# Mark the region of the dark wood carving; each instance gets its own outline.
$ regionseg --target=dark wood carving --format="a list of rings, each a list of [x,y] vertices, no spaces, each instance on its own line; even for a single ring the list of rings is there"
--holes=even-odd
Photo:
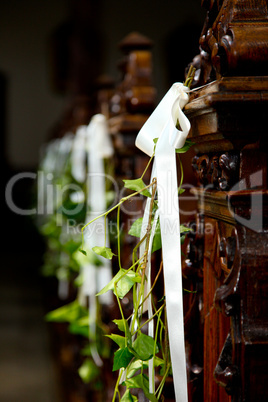
[[[268,42],[267,31],[268,15],[267,0],[261,0],[255,1],[249,0],[202,0],[201,3],[207,10],[207,15],[199,42],[200,46],[200,54],[192,61],[197,68],[196,81],[200,85],[211,81],[224,75],[233,76],[260,76],[267,75],[268,65]]]
[[[224,190],[228,190],[233,184],[237,183],[237,179],[239,175],[239,155],[240,154],[236,153],[227,152],[222,154],[202,155],[201,156],[197,155],[193,158],[192,162],[192,166],[194,170],[199,185],[212,187],[217,189]]]
[[[198,198],[197,222],[202,216],[202,227],[198,236],[202,238],[202,246],[198,245],[196,234],[189,238],[188,252],[184,264],[184,272],[187,278],[198,285],[199,320],[196,329],[203,342],[202,356],[198,356],[202,381],[196,381],[197,388],[189,388],[189,399],[193,401],[216,402],[231,402],[266,401],[268,397],[267,385],[268,377],[266,366],[268,351],[268,282],[267,278],[268,258],[268,221],[267,160],[268,60],[268,1],[203,1],[202,5],[207,8],[207,16],[200,39],[200,53],[192,62],[197,68],[194,86],[207,85],[193,92],[185,111],[191,122],[191,136],[195,144],[195,154],[192,165],[198,186],[192,190]],[[192,365],[196,359],[193,343],[188,342],[187,357]]]

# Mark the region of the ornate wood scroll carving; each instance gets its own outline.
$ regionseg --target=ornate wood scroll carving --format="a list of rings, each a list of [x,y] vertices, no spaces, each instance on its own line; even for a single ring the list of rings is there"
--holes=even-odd
[[[203,273],[202,264],[204,245],[204,219],[203,215],[197,215],[196,221],[192,221],[189,225],[191,229],[184,244],[185,250],[185,256],[182,267],[183,273],[183,287],[195,293],[189,293],[185,292],[184,297],[184,314],[185,336],[185,341],[187,357],[187,367],[188,381],[189,401],[199,401],[202,394],[203,384],[203,327],[204,323],[203,310]]]
[[[228,190],[232,185],[236,183],[239,176],[239,155],[235,153],[226,152],[226,153],[215,155],[210,154],[206,155],[195,156],[192,161],[192,166],[194,170],[199,185],[206,186],[222,190]]]
[[[258,233],[237,224],[236,229],[236,249],[234,259],[230,273],[222,285],[215,291],[215,305],[218,310],[231,318],[231,332],[225,343],[223,353],[228,354],[225,360],[229,359],[228,368],[225,373],[219,369],[219,364],[215,369],[215,377],[226,389],[228,393],[234,395],[234,400],[252,400],[257,396],[264,401],[267,396],[267,392],[263,381],[263,387],[256,378],[256,369],[263,380],[267,381],[267,373],[261,371],[265,363],[264,354],[268,351],[267,339],[268,325],[267,310],[268,306],[267,297],[268,286],[267,281],[268,238],[267,233]],[[227,346],[231,341],[231,347]]]
[[[226,392],[231,395],[234,391],[234,389],[237,385],[238,380],[239,376],[238,372],[238,368],[232,364],[232,351],[233,353],[232,340],[229,332],[227,336],[222,350],[216,366],[214,371],[214,375],[218,383],[225,388]]]
[[[201,85],[224,75],[233,76],[261,76],[267,74],[268,66],[268,38],[267,34],[268,14],[267,0],[260,0],[256,1],[250,0],[204,0],[200,2],[207,10],[207,17],[200,38],[200,54],[192,61],[197,68],[196,84]]]

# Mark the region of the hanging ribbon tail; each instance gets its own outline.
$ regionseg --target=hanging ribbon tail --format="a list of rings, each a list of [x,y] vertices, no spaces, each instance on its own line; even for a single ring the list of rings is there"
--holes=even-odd
[[[90,212],[87,217],[86,224],[106,211],[106,199],[104,159],[112,156],[114,151],[112,145],[105,116],[101,114],[97,114],[92,117],[88,126],[82,126],[78,132],[80,136],[78,140],[77,150],[75,156],[77,161],[82,144],[85,153],[86,151],[88,172],[87,177],[87,207]],[[89,329],[91,340],[96,340],[97,304],[96,295],[112,278],[112,272],[111,261],[99,256],[95,255],[91,248],[97,245],[109,247],[109,239],[105,229],[108,226],[104,216],[91,224],[85,235],[85,246],[88,252],[88,257],[91,253],[92,259],[97,258],[100,264],[97,266],[85,261],[81,268],[84,279],[81,289],[80,296],[81,300],[89,299]],[[91,353],[96,365],[101,366],[103,363],[95,345],[94,341],[91,346]],[[109,305],[113,301],[111,293],[107,292],[99,297],[100,303]],[[81,176],[82,170],[80,166],[77,177]],[[86,167],[86,161],[83,160],[83,163]]]
[[[87,129],[87,143],[88,167],[88,206],[90,210],[90,220],[105,212],[106,208],[106,199],[105,178],[104,159],[112,156],[114,151],[109,133],[106,117],[101,114],[97,114],[92,117]],[[92,247],[96,245],[110,247],[108,233],[105,240],[105,227],[108,227],[106,219],[102,217],[92,224],[92,230],[94,233],[94,239],[92,239],[88,247]],[[96,277],[97,285],[97,293],[112,279],[112,272],[111,261],[99,256],[98,257],[102,263],[98,268]],[[112,295],[110,291],[98,297],[103,304],[108,304],[112,303]]]
[[[180,236],[180,219],[179,214],[177,172],[175,148],[183,147],[190,129],[190,123],[182,110],[188,100],[189,88],[180,83],[174,83],[139,132],[136,139],[136,146],[151,157],[155,151],[155,157],[152,174],[157,180],[158,206],[161,235],[167,317],[170,351],[176,402],[187,402],[187,382],[184,337],[183,298],[181,263]],[[148,221],[147,213],[145,214],[144,227]],[[148,269],[146,275],[148,276]]]

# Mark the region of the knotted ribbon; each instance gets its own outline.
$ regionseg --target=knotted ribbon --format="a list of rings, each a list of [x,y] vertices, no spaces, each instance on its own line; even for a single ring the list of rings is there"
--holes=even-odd
[[[151,182],[153,177],[157,177],[158,209],[160,222],[165,290],[166,305],[169,339],[176,402],[187,402],[187,380],[184,335],[183,302],[180,238],[180,225],[176,158],[175,149],[183,147],[190,129],[190,123],[182,110],[188,101],[189,88],[180,83],[174,83],[140,130],[137,136],[135,145],[150,157],[155,153],[154,161],[152,169]],[[148,224],[150,198],[146,204],[141,233],[141,239]],[[150,273],[147,269],[148,291],[151,285]],[[153,319],[148,330],[149,336],[153,329]],[[149,379],[153,378],[150,372],[153,368],[149,364]],[[152,314],[151,308],[148,307],[149,319]],[[152,393],[154,385],[151,383],[149,386]],[[176,129],[177,121],[181,129]],[[155,138],[158,139],[155,146]],[[141,249],[140,254],[145,250]]]

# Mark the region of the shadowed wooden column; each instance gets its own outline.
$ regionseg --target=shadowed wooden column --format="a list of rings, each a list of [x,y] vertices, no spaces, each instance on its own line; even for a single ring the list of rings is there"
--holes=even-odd
[[[118,183],[120,199],[126,195],[127,190],[123,188],[123,179],[136,179],[140,177],[144,170],[149,159],[148,156],[141,152],[135,145],[135,140],[139,131],[152,112],[155,106],[156,91],[152,83],[152,58],[151,49],[153,44],[151,40],[137,32],[132,32],[119,43],[119,47],[123,54],[123,56],[118,65],[122,75],[121,80],[115,88],[115,92],[110,102],[110,114],[109,125],[115,149],[115,176]],[[137,239],[127,234],[133,222],[143,214],[143,209],[145,200],[143,196],[137,196],[122,206],[122,233],[124,237],[124,246],[122,256],[122,263],[126,266],[131,265],[133,247],[135,246]],[[149,183],[150,173],[150,168],[146,173],[144,180]]]

